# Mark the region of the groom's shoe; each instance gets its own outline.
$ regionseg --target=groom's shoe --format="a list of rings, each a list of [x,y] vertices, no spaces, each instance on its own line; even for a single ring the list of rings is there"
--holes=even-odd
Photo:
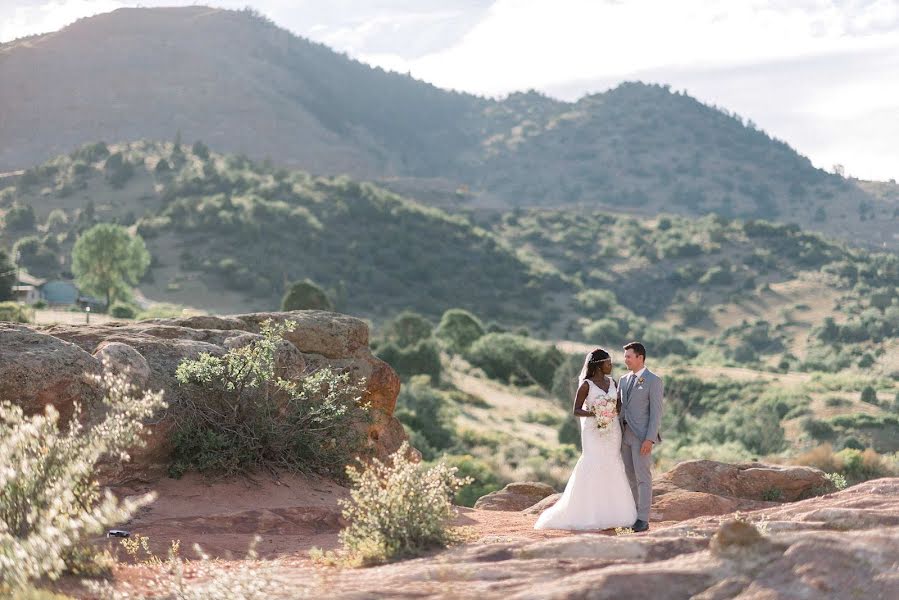
[[[649,526],[648,522],[639,519],[633,524],[632,529],[635,533],[640,532],[649,531]]]

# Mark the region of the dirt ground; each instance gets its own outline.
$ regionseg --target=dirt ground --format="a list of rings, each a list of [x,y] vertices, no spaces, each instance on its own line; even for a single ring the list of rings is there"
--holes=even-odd
[[[309,556],[310,549],[335,550],[339,548],[338,534],[343,524],[338,501],[348,496],[348,490],[328,480],[289,475],[277,479],[269,474],[252,480],[209,481],[196,474],[190,474],[179,480],[165,479],[152,486],[141,485],[113,490],[121,497],[135,496],[150,492],[157,494],[157,499],[120,528],[149,539],[150,550],[158,558],[165,559],[173,541],[180,541],[180,557],[188,559],[199,558],[193,546],[199,544],[204,554],[214,559],[215,569],[240,569],[254,538],[258,537],[257,552],[260,558],[277,565],[278,572],[290,574],[291,579],[307,577],[317,580],[334,573],[334,568],[317,565]],[[520,539],[543,539],[590,533],[615,535],[614,531],[596,532],[538,531],[533,529],[537,516],[514,512],[486,511],[460,507],[454,525],[461,528],[468,543]],[[141,552],[136,561],[126,553],[119,539],[96,538],[96,543],[107,548],[119,560],[110,582],[118,592],[128,592],[133,598],[152,594],[156,585],[154,581],[165,568],[143,564],[151,557]],[[76,579],[64,579],[55,587],[58,591],[80,598],[94,598]],[[188,580],[196,576],[190,567],[185,574]]]

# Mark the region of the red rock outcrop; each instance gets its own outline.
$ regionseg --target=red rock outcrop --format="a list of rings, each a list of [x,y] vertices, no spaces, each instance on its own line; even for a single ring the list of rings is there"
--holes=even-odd
[[[474,506],[475,509],[484,510],[507,511],[520,511],[532,506],[547,497],[554,494],[555,490],[549,485],[538,482],[509,483],[501,490],[497,490],[478,499]]]
[[[680,463],[671,470],[656,477],[653,484],[653,501],[650,517],[652,521],[680,521],[704,515],[719,515],[739,511],[754,510],[809,497],[822,492],[832,490],[832,485],[822,471],[811,467],[772,465],[753,463],[735,465],[706,460],[694,460]],[[554,504],[562,494],[555,494],[524,510],[529,514],[539,514]]]
[[[316,583],[306,570],[286,568],[278,572],[285,589],[306,584],[305,593],[335,598],[386,597],[511,599],[594,598],[598,599],[651,598],[655,600],[755,598],[899,598],[899,478],[870,481],[844,491],[771,507],[740,516],[706,516],[652,529],[648,533],[620,535],[581,533],[534,539],[535,534],[497,535],[432,556],[369,569],[336,570]],[[488,513],[507,516],[510,521],[520,519],[522,513]]]
[[[221,355],[231,348],[245,345],[258,337],[264,320],[295,321],[298,326],[287,335],[276,356],[276,368],[282,376],[295,376],[309,369],[327,366],[349,372],[353,378],[365,378],[365,398],[374,408],[374,418],[368,429],[369,446],[376,456],[383,458],[397,449],[406,438],[402,425],[392,416],[401,381],[391,367],[371,354],[368,344],[368,326],[362,320],[340,314],[322,311],[295,311],[223,316],[204,316],[181,319],[161,319],[139,322],[117,322],[93,326],[55,326],[33,327],[0,323],[0,398],[20,405],[28,413],[40,412],[46,404],[53,404],[64,417],[71,413],[74,402],[95,399],[99,393],[83,374],[99,372],[101,359],[107,359],[114,369],[128,368],[133,372],[136,385],[149,390],[163,390],[167,402],[174,405],[183,395],[197,392],[178,384],[174,373],[181,360],[195,358],[202,352]],[[122,483],[129,480],[153,481],[165,472],[171,449],[169,441],[173,423],[168,415],[161,415],[146,427],[148,446],[132,453],[133,461],[124,465],[106,465],[102,473],[107,483]]]

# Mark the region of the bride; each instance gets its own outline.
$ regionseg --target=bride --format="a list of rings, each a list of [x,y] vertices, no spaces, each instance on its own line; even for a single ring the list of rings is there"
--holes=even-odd
[[[563,494],[557,503],[542,513],[535,525],[535,529],[599,530],[617,527],[630,527],[637,517],[636,506],[621,456],[621,427],[618,417],[605,429],[599,429],[591,412],[585,409],[598,399],[608,396],[614,401],[617,396],[617,385],[608,375],[612,372],[612,359],[606,350],[598,348],[588,354],[578,380],[579,387],[575,397],[573,413],[580,421],[582,453],[569,479]]]

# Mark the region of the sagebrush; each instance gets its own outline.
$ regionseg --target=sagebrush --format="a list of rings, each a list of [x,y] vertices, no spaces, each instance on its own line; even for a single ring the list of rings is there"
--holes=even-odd
[[[324,368],[295,377],[284,377],[276,364],[280,344],[290,344],[282,339],[285,333],[294,329],[297,324],[291,320],[276,325],[268,319],[262,325],[260,338],[242,347],[229,349],[222,357],[204,353],[195,360],[184,360],[177,369],[176,376],[180,384],[201,386],[205,393],[188,395],[174,411],[176,429],[173,439],[176,453],[171,473],[176,476],[188,469],[196,469],[205,473],[228,476],[263,468],[342,475],[344,468],[363,450],[364,426],[370,418],[369,407],[362,399],[363,380],[352,380],[349,374]]]
[[[429,468],[408,458],[410,447],[405,441],[386,463],[375,459],[365,468],[347,467],[347,474],[352,483],[350,498],[342,501],[343,517],[350,524],[338,535],[344,550],[350,559],[361,564],[379,563],[398,558],[415,556],[429,549],[445,546],[456,540],[450,522],[456,514],[452,501],[456,493],[472,479],[456,477],[457,469],[440,462]]]
[[[83,563],[93,555],[81,545],[85,539],[102,531],[106,526],[127,520],[138,508],[153,500],[152,494],[120,501],[107,490],[102,495],[93,475],[96,463],[105,455],[128,461],[128,450],[141,444],[142,422],[164,406],[161,392],[148,392],[138,395],[125,374],[114,374],[105,363],[103,375],[90,376],[105,392],[101,409],[91,413],[103,415],[94,422],[83,417],[80,406],[76,405],[72,418],[61,428],[58,411],[50,404],[41,415],[25,416],[21,408],[8,402],[0,403],[0,456],[4,457],[0,470],[0,593],[23,589],[31,582],[44,578],[56,579],[66,569],[80,574],[91,568]]]

